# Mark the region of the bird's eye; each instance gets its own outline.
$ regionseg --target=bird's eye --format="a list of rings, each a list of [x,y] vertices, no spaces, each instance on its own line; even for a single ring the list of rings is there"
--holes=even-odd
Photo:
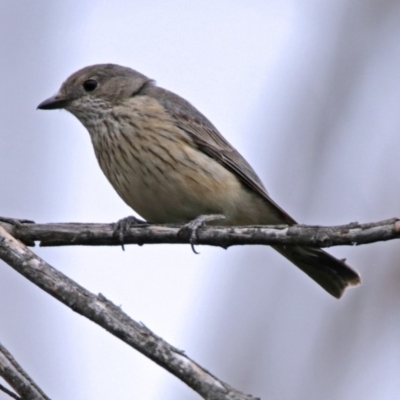
[[[86,92],[90,92],[94,91],[97,87],[98,86],[98,82],[96,80],[92,79],[88,79],[83,83],[83,87]]]

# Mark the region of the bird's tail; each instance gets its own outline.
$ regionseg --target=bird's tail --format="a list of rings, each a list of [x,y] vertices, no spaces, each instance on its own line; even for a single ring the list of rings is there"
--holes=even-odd
[[[288,246],[271,246],[277,251],[293,263],[314,280],[329,293],[335,297],[340,298],[347,286],[353,286],[360,283],[360,277],[357,272],[352,269],[342,261],[332,256],[321,249],[310,247]]]

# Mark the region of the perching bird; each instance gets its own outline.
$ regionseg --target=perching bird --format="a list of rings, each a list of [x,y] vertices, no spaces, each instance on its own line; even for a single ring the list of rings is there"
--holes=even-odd
[[[218,221],[218,225],[250,225],[297,224],[294,220],[271,199],[263,184],[250,165],[246,161],[204,116],[188,102],[174,93],[156,86],[153,80],[129,68],[111,64],[99,64],[84,68],[71,75],[62,85],[57,94],[41,103],[38,109],[66,109],[77,117],[89,132],[100,167],[118,194],[128,205],[150,223],[187,223],[202,215],[223,214],[225,219]],[[277,245],[272,247],[297,266],[331,294],[339,299],[348,285],[357,285],[360,281],[359,275],[342,261],[335,258],[319,248]]]

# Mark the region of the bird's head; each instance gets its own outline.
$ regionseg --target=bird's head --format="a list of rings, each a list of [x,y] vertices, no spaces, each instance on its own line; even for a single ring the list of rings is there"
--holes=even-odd
[[[53,96],[40,103],[37,108],[42,110],[61,109],[65,109],[69,111],[81,120],[88,118],[91,114],[106,110],[114,106],[128,98],[137,95],[145,85],[153,82],[141,73],[129,68],[113,64],[98,64],[83,68],[70,76],[62,85],[58,92]]]

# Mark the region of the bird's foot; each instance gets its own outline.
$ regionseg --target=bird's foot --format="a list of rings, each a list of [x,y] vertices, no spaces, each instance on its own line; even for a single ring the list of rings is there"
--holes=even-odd
[[[183,237],[188,238],[191,246],[192,251],[196,254],[199,254],[194,247],[197,243],[198,233],[198,229],[204,226],[208,222],[225,219],[226,217],[221,214],[212,214],[210,215],[201,215],[193,220],[182,226],[178,233],[179,236]]]
[[[119,241],[121,244],[122,250],[125,250],[124,245],[124,239],[125,235],[129,232],[130,228],[135,227],[145,227],[149,225],[146,221],[137,218],[133,216],[129,216],[124,218],[117,221],[113,226],[113,236],[114,236],[118,237]]]

